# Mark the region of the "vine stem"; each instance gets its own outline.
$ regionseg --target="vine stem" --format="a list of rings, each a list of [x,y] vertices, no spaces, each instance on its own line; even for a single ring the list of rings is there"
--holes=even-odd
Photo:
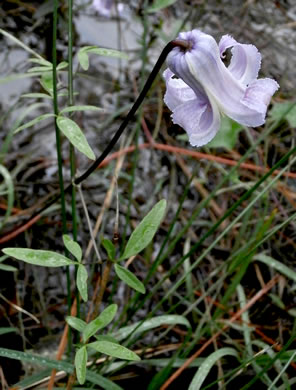
[[[104,160],[112,150],[130,121],[142,103],[147,93],[151,87],[166,58],[170,51],[176,47],[186,49],[190,48],[189,44],[183,40],[172,40],[165,46],[151,72],[143,88],[131,109],[115,134],[105,149],[101,154],[82,175],[73,180],[67,187],[61,186],[61,190],[59,194],[55,196],[50,200],[37,212],[32,215],[26,223],[28,224],[32,219],[36,219],[36,217],[60,199],[64,198],[66,193],[72,191],[72,187],[80,184],[89,177]],[[56,78],[56,66],[53,66],[53,73]],[[59,130],[56,125],[56,131],[59,135]],[[54,0],[55,6],[58,0]]]

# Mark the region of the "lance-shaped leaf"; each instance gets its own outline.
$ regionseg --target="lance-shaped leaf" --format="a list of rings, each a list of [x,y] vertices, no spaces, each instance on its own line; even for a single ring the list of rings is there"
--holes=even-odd
[[[87,354],[87,350],[86,346],[82,346],[76,353],[75,358],[75,366],[77,378],[80,384],[84,384],[86,377]]]
[[[118,277],[123,281],[129,286],[135,290],[141,293],[145,293],[145,288],[143,284],[132,272],[121,266],[117,264],[115,264],[115,271]]]
[[[46,113],[48,114],[43,114],[24,124],[18,127],[14,130],[14,134],[20,131],[29,127],[31,127],[38,123],[47,119],[55,116],[55,115],[51,113]]]
[[[128,360],[137,361],[141,360],[139,356],[132,351],[118,344],[107,341],[99,341],[88,344],[88,347],[92,348],[99,352],[103,353],[109,356],[110,356],[124,360]]]
[[[120,260],[128,258],[142,251],[152,240],[164,217],[166,208],[166,200],[162,199],[155,205],[149,213],[145,216],[141,222],[134,231],[129,239],[124,251],[123,255],[121,256]]]
[[[115,247],[111,240],[107,239],[103,239],[102,242],[101,242],[108,255],[108,257],[110,260],[114,260],[115,259],[115,255],[116,251]]]
[[[63,241],[65,246],[72,255],[80,262],[82,257],[82,251],[80,245],[76,242],[72,240],[70,236],[65,234],[64,236],[63,234]]]
[[[68,325],[74,329],[80,331],[78,332],[83,332],[87,324],[86,323],[86,322],[76,317],[72,316],[67,316],[66,319],[66,323],[67,321]]]
[[[58,253],[50,251],[42,250],[37,250],[26,248],[6,248],[2,250],[5,254],[28,263],[41,266],[50,267],[57,267],[69,265],[73,264],[77,264],[77,263]]]
[[[89,323],[85,328],[83,332],[83,341],[85,342],[99,330],[107,326],[114,318],[116,314],[118,308],[116,304],[112,304],[105,309],[104,309],[102,313],[94,320]]]
[[[79,126],[72,120],[66,117],[62,116],[58,116],[57,120],[57,124],[59,128],[63,133],[75,147],[89,158],[93,160],[95,159],[95,156],[92,150],[89,145],[85,136]]]
[[[150,13],[156,12],[165,8],[169,6],[174,4],[177,0],[155,0],[151,6],[147,8],[147,12]]]
[[[77,287],[80,294],[82,298],[86,303],[88,299],[87,286],[87,282],[88,274],[86,269],[84,265],[82,264],[81,263],[78,267],[77,274],[76,283],[77,281]]]
[[[86,46],[82,48],[81,48],[78,53],[78,59],[81,66],[84,70],[88,70],[89,66],[89,60],[88,55],[92,53],[97,55],[117,58],[126,59],[128,58],[127,54],[124,53],[117,50],[104,48],[100,48],[95,46]]]
[[[68,112],[85,111],[104,111],[103,109],[95,106],[89,105],[76,105],[74,106],[69,106],[65,108],[60,111],[60,114]]]

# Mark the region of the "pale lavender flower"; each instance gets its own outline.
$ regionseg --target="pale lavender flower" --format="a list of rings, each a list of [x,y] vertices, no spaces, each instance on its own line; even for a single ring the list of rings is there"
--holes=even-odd
[[[261,125],[265,122],[266,110],[272,96],[279,87],[277,82],[268,78],[257,79],[261,63],[261,56],[256,47],[249,44],[240,44],[227,34],[222,37],[218,46],[213,37],[198,30],[180,33],[178,39],[187,41],[190,47],[186,49],[177,47],[170,52],[167,59],[168,67],[164,73],[167,89],[164,100],[172,112],[172,121],[185,129],[193,146],[201,146],[211,141],[220,128],[221,116],[224,114],[243,125],[255,127]],[[229,66],[225,66],[222,60],[226,49],[231,47],[232,56]]]

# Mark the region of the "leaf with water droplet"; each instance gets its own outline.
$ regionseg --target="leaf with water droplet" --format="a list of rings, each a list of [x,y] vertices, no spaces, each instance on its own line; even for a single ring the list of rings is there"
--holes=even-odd
[[[92,348],[99,352],[103,353],[110,356],[118,358],[124,360],[128,360],[137,361],[141,360],[139,356],[132,351],[127,348],[115,343],[113,343],[109,341],[95,341],[97,342],[90,343],[89,342],[88,347]]]
[[[17,259],[31,264],[48,267],[57,267],[69,265],[73,264],[77,264],[77,263],[58,253],[50,251],[29,249],[30,248],[6,248],[1,250],[6,254]]]

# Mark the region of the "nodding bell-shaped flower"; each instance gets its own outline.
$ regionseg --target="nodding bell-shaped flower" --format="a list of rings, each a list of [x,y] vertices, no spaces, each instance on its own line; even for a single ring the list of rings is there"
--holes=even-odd
[[[265,122],[266,110],[272,96],[279,87],[277,82],[269,78],[257,79],[261,63],[261,56],[256,47],[249,44],[240,44],[227,34],[222,37],[218,46],[213,37],[198,30],[180,33],[178,39],[183,40],[188,44],[188,48],[176,47],[170,52],[167,59],[168,67],[164,73],[167,89],[163,100],[172,112],[172,121],[184,128],[188,134],[190,143],[194,146],[201,146],[211,141],[220,128],[221,116],[224,114],[243,125],[255,127],[261,125]],[[225,51],[231,47],[232,58],[228,67],[222,61]]]

